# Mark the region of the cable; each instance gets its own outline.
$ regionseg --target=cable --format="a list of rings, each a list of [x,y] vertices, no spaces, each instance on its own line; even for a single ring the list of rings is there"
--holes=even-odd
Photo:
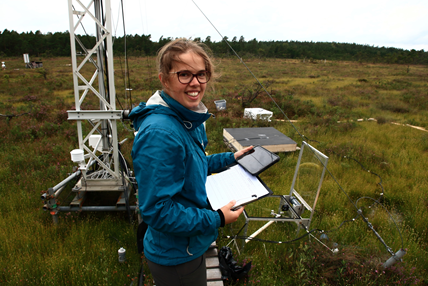
[[[81,25],[86,35],[89,36],[84,27],[82,22],[80,22]],[[72,9],[75,11],[76,11],[75,7],[73,6],[75,5],[72,5]],[[77,13],[77,18],[80,19],[79,15]]]
[[[19,115],[11,114],[0,114],[0,116],[5,117],[9,120],[10,120],[14,117],[17,117],[29,114],[32,114],[29,112],[25,112],[27,113],[17,114]]]
[[[127,53],[127,45],[126,38],[127,38],[125,26],[125,20],[124,13],[123,0],[121,0],[122,6],[121,4],[122,10],[123,29],[124,31],[124,42],[125,48],[124,46],[125,52],[125,68],[127,72],[128,82],[128,86],[130,86],[129,67]],[[129,104],[129,108],[133,107],[132,106],[132,100],[131,93],[131,89],[129,88],[125,85],[125,99],[127,94],[126,91],[129,91],[129,100],[130,98]]]
[[[378,177],[380,181],[378,184],[380,187],[382,191],[380,194],[380,196],[379,201],[384,195],[384,189],[382,184],[382,180],[381,176],[376,173],[372,172],[369,170],[361,163],[355,159],[351,157],[347,156],[344,156],[344,158],[350,159],[354,161],[360,165],[362,169],[363,169],[369,173],[374,175]]]
[[[337,231],[346,223],[350,222],[354,222],[360,215],[358,214],[357,216],[350,220],[346,220],[342,221],[342,223],[337,227],[333,229],[326,231],[324,231],[324,233],[328,233]]]
[[[120,155],[119,162],[122,167],[121,171],[122,173],[122,181],[124,189],[125,201],[125,203],[129,218],[131,225],[133,221],[130,207],[129,202],[127,185],[125,183],[125,176],[124,172],[125,170],[127,177],[128,175],[128,170],[127,165],[125,159],[120,151],[118,152]]]
[[[391,214],[381,203],[374,199],[370,197],[362,197],[358,199],[356,203],[357,203],[358,206],[358,202],[362,199],[368,199],[372,200],[376,203],[380,205],[388,214],[391,219],[395,225],[400,236],[401,242],[401,248],[404,248],[404,244],[402,235],[400,231],[396,222]],[[359,215],[361,215],[363,219],[364,220],[368,223],[369,223],[367,218],[362,215],[362,211],[359,211]],[[381,241],[389,251],[390,248],[386,245],[384,241],[380,238]],[[394,255],[393,251],[391,254]]]
[[[270,98],[272,101],[281,112],[289,123],[290,123],[297,133],[303,138],[303,136],[299,131],[292,123],[291,121],[281,108],[276,102],[264,86],[253,73],[242,59],[238,54],[233,48],[227,40],[218,30],[204,13],[194,1],[195,0],[191,0],[200,11],[203,15],[213,27],[221,37],[222,39],[228,46],[233,52],[240,61],[246,68],[254,78],[257,82],[263,89]]]
[[[114,30],[114,37],[116,37],[117,33],[118,23],[119,25],[119,20],[118,20],[116,24],[116,26]],[[118,14],[117,19],[119,19],[119,15],[120,10],[118,8]],[[119,6],[123,4],[124,3],[119,3]],[[113,27],[114,25],[114,23],[112,23],[112,25]],[[113,22],[114,19],[112,19],[112,21]]]
[[[321,232],[325,232],[324,231],[317,229],[313,229],[309,231],[307,229],[307,232],[303,235],[297,238],[290,240],[286,241],[282,241],[266,240],[254,237],[248,236],[240,236],[238,235],[248,223],[249,222],[246,222],[237,233],[236,235],[232,236],[223,236],[223,238],[227,238],[228,239],[232,238],[232,240],[237,239],[247,239],[256,241],[261,242],[271,243],[278,244],[284,244],[296,242],[301,239],[309,235],[313,232],[317,231]]]
[[[123,79],[124,83],[125,91],[126,89],[126,81],[124,73],[124,70],[122,66],[122,60],[120,54],[119,55],[119,59],[120,69],[122,72]],[[118,97],[116,97],[117,100],[122,110],[124,110],[124,109]],[[125,98],[126,100],[126,96],[125,94]],[[125,93],[126,95],[126,90]]]

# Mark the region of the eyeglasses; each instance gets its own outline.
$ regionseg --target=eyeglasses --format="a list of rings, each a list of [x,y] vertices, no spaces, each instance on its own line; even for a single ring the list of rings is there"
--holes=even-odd
[[[183,84],[187,84],[191,82],[192,81],[194,77],[196,77],[198,82],[201,84],[207,83],[210,79],[210,72],[203,70],[195,74],[193,74],[189,71],[185,70],[184,71],[172,72],[169,73],[177,74],[178,81]]]

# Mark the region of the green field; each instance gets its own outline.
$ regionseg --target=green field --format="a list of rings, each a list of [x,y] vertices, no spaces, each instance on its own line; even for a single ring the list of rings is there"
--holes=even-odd
[[[291,223],[274,223],[256,238],[262,241],[251,241],[238,253],[234,246],[234,256],[240,265],[251,260],[253,266],[247,279],[233,283],[239,285],[424,285],[428,283],[427,233],[428,215],[428,131],[428,67],[420,65],[362,64],[357,62],[307,61],[276,59],[244,59],[251,70],[266,87],[272,98],[257,89],[255,81],[238,59],[215,59],[220,77],[205,96],[204,102],[216,118],[207,121],[207,131],[209,139],[208,154],[228,151],[222,136],[223,128],[254,127],[274,127],[301,145],[303,138],[329,157],[328,169],[311,226],[313,236],[320,240],[321,234],[317,229],[324,230],[329,238],[322,240],[326,247],[310,235],[291,243],[284,243],[296,238],[296,225]],[[21,58],[4,59],[8,69],[0,72],[0,213],[0,285],[131,285],[135,285],[142,261],[136,250],[136,222],[130,223],[125,213],[59,213],[59,225],[54,225],[50,214],[42,210],[41,192],[57,184],[74,171],[69,152],[77,147],[77,132],[75,123],[67,120],[67,111],[74,107],[73,83],[69,58],[43,58],[43,69],[25,69]],[[147,100],[153,91],[160,88],[153,58],[132,58],[128,60],[133,104]],[[260,176],[275,194],[288,195],[299,152],[280,153],[281,161]],[[407,252],[402,261],[387,269],[381,266],[390,256],[385,247],[357,213],[358,207],[388,246],[396,253],[402,246]],[[119,109],[129,109],[131,98],[125,98],[123,59],[118,57],[115,61],[115,78]],[[274,112],[273,120],[268,122],[243,119],[244,106],[265,108]],[[252,215],[268,216],[278,206],[276,201],[264,199],[245,208]],[[221,231],[217,243],[220,247],[231,243],[231,238],[245,224],[242,219]],[[121,150],[130,162],[133,135],[128,123],[119,124],[120,139],[129,138]],[[118,263],[117,250],[122,246],[127,250],[127,263]],[[216,111],[214,101],[226,98],[226,111]],[[70,186],[63,194],[61,200],[65,206],[73,196]],[[265,222],[251,222],[248,227],[249,235]],[[86,109],[98,109],[98,102],[95,98],[87,102]],[[145,264],[146,285],[153,285],[148,269]],[[329,250],[336,247],[340,250],[336,255]],[[239,238],[236,245],[243,245]]]

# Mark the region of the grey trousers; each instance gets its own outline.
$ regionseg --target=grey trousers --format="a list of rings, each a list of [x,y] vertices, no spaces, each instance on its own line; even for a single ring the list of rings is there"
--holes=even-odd
[[[205,259],[205,254],[189,262],[173,266],[165,266],[157,264],[152,262],[147,259],[148,265],[152,275],[155,281],[156,286],[207,286],[206,266]]]

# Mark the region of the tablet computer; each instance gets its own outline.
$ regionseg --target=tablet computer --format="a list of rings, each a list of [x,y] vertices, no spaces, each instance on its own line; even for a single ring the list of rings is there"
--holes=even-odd
[[[246,153],[237,159],[237,163],[239,164],[246,170],[251,174],[256,176],[271,166],[279,161],[280,157],[274,153],[273,153],[259,145],[257,145],[250,151]]]

